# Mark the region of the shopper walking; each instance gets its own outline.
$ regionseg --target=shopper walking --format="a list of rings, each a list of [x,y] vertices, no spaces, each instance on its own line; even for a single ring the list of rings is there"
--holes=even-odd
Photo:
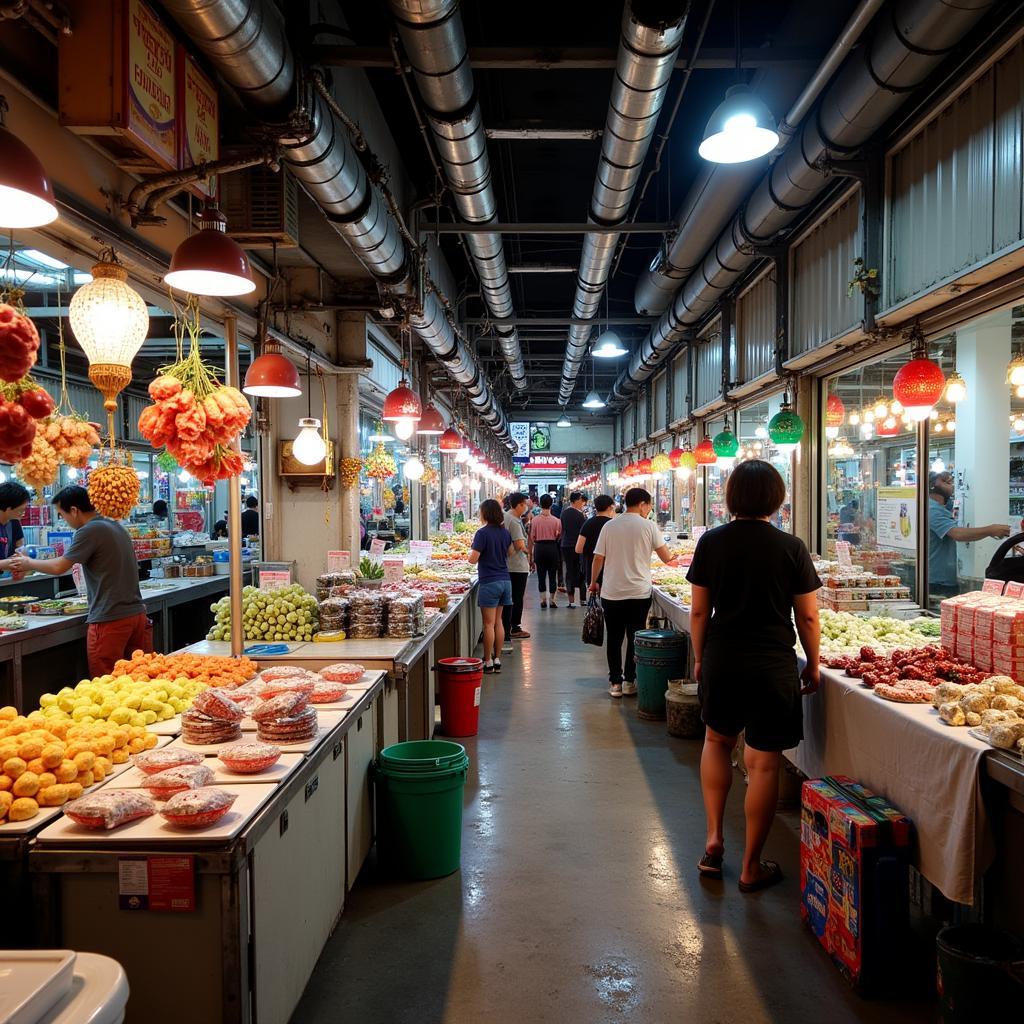
[[[576,545],[582,528],[586,521],[584,510],[587,500],[586,495],[578,490],[569,495],[570,503],[562,512],[560,518],[562,531],[560,544],[566,590],[568,595],[568,608],[576,608],[575,599],[577,589],[580,595],[580,607],[586,604],[586,585],[583,578],[580,555],[576,551]]]
[[[593,559],[598,538],[605,525],[616,516],[615,501],[610,495],[598,495],[594,500],[595,514],[583,524],[574,550],[581,559],[581,570],[584,575],[584,584],[588,589],[593,580],[592,573]]]
[[[701,780],[707,820],[707,840],[698,868],[705,877],[721,878],[724,849],[723,816],[733,774],[731,759],[740,731],[745,730],[744,758],[748,776],[745,800],[746,840],[739,882],[740,891],[751,892],[775,884],[783,878],[777,863],[760,859],[776,811],[780,754],[802,740],[802,694],[815,693],[819,684],[819,621],[815,592],[821,585],[804,542],[772,526],[769,521],[785,501],[785,484],[779,472],[767,462],[754,460],[739,464],[731,473],[726,488],[726,505],[734,520],[703,535],[698,544],[687,577],[692,584],[691,637],[706,735],[701,760]],[[797,667],[792,618],[808,660],[802,674]]]
[[[592,571],[594,577],[589,588],[591,593],[600,593],[605,620],[607,660],[609,671],[609,694],[615,698],[636,695],[636,668],[634,654],[634,633],[646,625],[652,594],[651,556],[655,553],[665,564],[671,560],[671,554],[656,523],[648,519],[652,505],[651,493],[636,486],[625,494],[625,513],[610,521],[601,531],[596,543]],[[622,657],[622,643],[626,641],[625,664]]]
[[[504,524],[512,539],[513,549],[508,558],[508,565],[511,581],[512,604],[503,608],[503,625],[506,641],[502,651],[506,653],[513,648],[509,641],[516,639],[527,639],[531,636],[522,626],[524,599],[530,568],[529,556],[527,551],[528,541],[522,518],[526,511],[528,498],[520,492],[514,492],[508,496],[508,510],[504,515]]]
[[[541,608],[556,608],[557,576],[560,559],[560,551],[561,521],[551,514],[553,499],[549,493],[540,496],[540,513],[534,517],[530,527],[529,542],[530,565],[537,568],[538,586],[541,597]]]
[[[475,532],[468,558],[471,565],[476,565],[478,573],[478,604],[481,610],[483,623],[483,672],[488,673],[501,672],[500,656],[504,638],[502,609],[512,604],[511,579],[507,561],[514,548],[512,538],[504,523],[504,514],[500,504],[495,499],[485,499],[479,507],[480,528]]]

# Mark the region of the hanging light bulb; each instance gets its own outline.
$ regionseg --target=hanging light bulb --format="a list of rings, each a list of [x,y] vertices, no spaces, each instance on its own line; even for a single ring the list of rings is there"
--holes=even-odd
[[[942,422],[936,422],[934,428],[935,433],[944,433],[944,426]]]
[[[1024,384],[1015,389],[1015,396],[1018,398],[1024,398]]]
[[[416,428],[416,421],[408,418],[402,418],[395,421],[395,433],[397,437],[402,440],[407,440],[411,438]]]
[[[894,399],[890,404],[890,411],[894,414],[899,415],[904,412],[904,406],[899,400],[894,398]]]
[[[623,346],[618,334],[614,330],[608,329],[602,333],[592,350],[592,356],[599,358],[617,358],[626,354],[628,350]]]
[[[907,334],[911,344],[911,358],[896,374],[893,383],[894,400],[890,410],[897,414],[905,412],[913,423],[927,419],[932,409],[942,397],[946,386],[946,380],[940,366],[927,356],[927,343],[920,328],[914,324]]]
[[[403,468],[403,472],[406,478],[413,481],[419,481],[423,476],[425,472],[425,465],[417,455],[413,454],[405,463]]]
[[[1010,386],[1017,387],[1024,386],[1024,355],[1017,353],[1013,357],[1008,365],[1006,381]]]
[[[865,424],[873,424],[876,418],[875,413],[873,408],[866,408],[862,414],[862,419]]]
[[[952,420],[947,421],[945,426],[947,432],[955,432],[956,428],[956,423],[955,419],[950,419]]]
[[[67,476],[69,480],[76,480],[79,475],[79,470],[74,467],[70,467],[67,472]]]
[[[314,466],[320,464],[326,456],[326,444],[320,432],[321,420],[310,417],[304,417],[299,420],[300,430],[292,445],[292,452],[297,461],[307,466]]]
[[[182,468],[178,475],[179,482],[188,483],[192,478],[190,474],[186,469]]]
[[[605,408],[606,402],[597,394],[596,390],[591,390],[586,397],[581,406],[586,409],[596,409]]]
[[[560,428],[567,428],[572,426],[571,422],[567,416],[563,413],[555,425]]]
[[[250,293],[256,288],[248,258],[240,245],[226,234],[226,218],[221,214],[213,200],[207,200],[198,217],[201,229],[179,244],[172,258],[169,271],[164,277],[165,283],[178,290],[204,296],[237,296]]]
[[[896,417],[892,415],[888,415],[885,419],[883,423],[884,427],[888,430],[894,430],[897,426],[897,421]]]
[[[741,83],[732,86],[726,91],[726,96],[713,113],[706,126],[698,152],[701,157],[709,162],[729,164],[745,162],[756,159],[772,151],[779,144],[774,118],[765,104],[752,93],[747,85]]]
[[[956,404],[966,399],[967,395],[967,385],[965,380],[959,372],[955,370],[946,378],[945,397],[946,401],[952,404]]]
[[[468,462],[470,455],[467,449],[464,448],[457,451],[455,455],[455,462],[459,464],[464,464]]]
[[[852,426],[859,426],[861,421],[860,413],[855,410],[851,412],[848,418],[848,423]]]
[[[861,424],[860,429],[860,435],[863,440],[869,440],[872,438],[874,431],[873,423],[868,423],[866,422]]]
[[[463,482],[460,476],[453,476],[448,482],[448,486],[452,491],[456,493],[460,492],[463,486]]]
[[[932,462],[930,467],[932,472],[940,474],[945,472],[946,468],[946,464],[940,457],[936,457]]]
[[[1013,430],[1018,434],[1024,433],[1024,417],[1018,416],[1013,421]]]
[[[784,395],[780,411],[770,421],[768,426],[769,438],[777,449],[784,454],[790,454],[798,448],[805,431],[805,426],[801,417],[792,409],[788,395]]]
[[[929,415],[929,419],[935,421],[939,419],[940,414],[938,409],[933,408]]]
[[[884,398],[880,397],[875,403],[873,409],[874,415],[876,420],[883,420],[889,415],[889,407]]]
[[[6,100],[0,97],[0,227],[7,229],[33,228],[53,222],[59,216],[51,184],[41,163],[32,150],[5,126],[3,116],[8,106]]]

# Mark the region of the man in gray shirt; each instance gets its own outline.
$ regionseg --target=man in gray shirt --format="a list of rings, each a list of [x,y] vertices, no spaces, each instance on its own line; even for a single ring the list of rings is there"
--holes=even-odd
[[[15,558],[19,571],[35,571],[56,575],[67,573],[74,564],[81,564],[85,578],[89,602],[87,641],[89,670],[94,677],[110,673],[117,660],[129,657],[134,650],[152,651],[152,625],[146,613],[138,581],[138,565],[130,536],[119,523],[101,516],[93,506],[84,487],[68,485],[52,499],[63,520],[77,532],[65,556],[51,559],[35,559],[20,555]]]
[[[503,609],[503,623],[507,640],[529,638],[530,634],[522,628],[522,620],[525,592],[530,570],[527,548],[527,537],[522,520],[527,511],[529,500],[528,496],[519,492],[514,492],[508,496],[509,509],[504,516],[504,525],[511,535],[513,543],[513,551],[508,560],[508,566],[511,582],[513,604]],[[506,643],[506,653],[512,649],[511,644]]]

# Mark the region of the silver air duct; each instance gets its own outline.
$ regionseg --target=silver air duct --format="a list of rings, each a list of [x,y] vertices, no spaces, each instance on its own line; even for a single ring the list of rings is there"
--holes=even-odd
[[[846,157],[864,145],[888,120],[946,56],[995,4],[995,0],[897,0],[875,31],[869,43],[854,53],[825,92],[815,115],[808,118],[741,210],[723,232],[634,355],[614,387],[614,397],[626,401],[636,386],[648,378],[672,346],[709,313],[719,298],[759,259],[750,245],[770,241],[816,199],[830,179],[823,164],[832,153]]]
[[[282,138],[283,157],[291,171],[320,206],[361,263],[375,277],[407,295],[416,291],[404,241],[380,191],[369,180],[344,127],[316,92],[309,95],[305,129],[300,135]],[[283,123],[294,110],[296,81],[295,61],[286,37],[282,15],[270,0],[162,0],[165,7],[252,111],[272,123]],[[422,315],[413,318],[413,326],[456,383],[462,386],[483,420],[493,427],[500,440],[510,440],[507,420],[468,348],[455,333],[435,295],[427,292]]]
[[[650,3],[643,0],[628,0],[624,12],[615,77],[603,138],[601,154],[590,207],[590,221],[606,226],[620,224],[627,219],[634,192],[653,136],[674,66],[685,24],[689,2]],[[597,316],[620,234],[594,232],[585,234],[572,315],[580,319],[593,319]],[[570,327],[558,402],[564,406],[569,402],[584,358],[592,328],[588,325]]]
[[[423,99],[442,164],[459,213],[466,222],[485,223],[498,219],[482,116],[476,95],[458,0],[388,0]],[[516,388],[525,391],[527,383],[519,339],[515,327],[499,323],[514,315],[509,279],[500,233],[469,234],[466,240],[479,277],[482,296],[496,321],[498,340]]]

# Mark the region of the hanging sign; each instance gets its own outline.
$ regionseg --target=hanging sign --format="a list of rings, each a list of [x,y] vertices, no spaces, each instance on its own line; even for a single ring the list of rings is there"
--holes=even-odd
[[[126,27],[128,59],[126,88],[127,96],[127,128],[160,162],[173,169],[177,164],[175,50],[175,39],[147,5],[139,0],[130,0]]]
[[[332,572],[347,571],[351,569],[351,553],[347,550],[337,550],[335,551],[328,551],[327,558],[328,571]]]
[[[915,487],[881,487],[877,493],[876,536],[879,546],[913,551],[917,550],[916,498],[917,492]]]
[[[180,169],[186,169],[217,159],[219,154],[218,94],[215,85],[183,47],[179,46],[177,51],[178,63],[179,158]],[[211,178],[189,187],[200,197],[211,196],[216,193],[216,179]]]
[[[433,545],[432,541],[414,540],[410,542],[410,552],[412,556],[412,561],[417,564],[424,564],[429,561],[433,553]]]
[[[550,451],[551,447],[550,425],[546,423],[536,423],[531,426],[529,437],[529,449],[531,454]]]
[[[850,543],[846,541],[838,541],[836,544],[836,553],[839,564],[844,567],[852,567],[851,548]]]
[[[386,541],[375,537],[370,544],[369,553],[371,560],[379,563],[383,557],[386,546]]]
[[[513,462],[528,462],[530,454],[530,424],[526,422],[509,422],[509,429],[512,442],[515,446],[512,454]]]
[[[384,580],[385,583],[399,583],[403,581],[405,565],[404,559],[400,557],[383,558]]]
[[[288,571],[264,570],[259,570],[258,584],[260,591],[274,591],[289,586],[291,582],[291,573]]]

